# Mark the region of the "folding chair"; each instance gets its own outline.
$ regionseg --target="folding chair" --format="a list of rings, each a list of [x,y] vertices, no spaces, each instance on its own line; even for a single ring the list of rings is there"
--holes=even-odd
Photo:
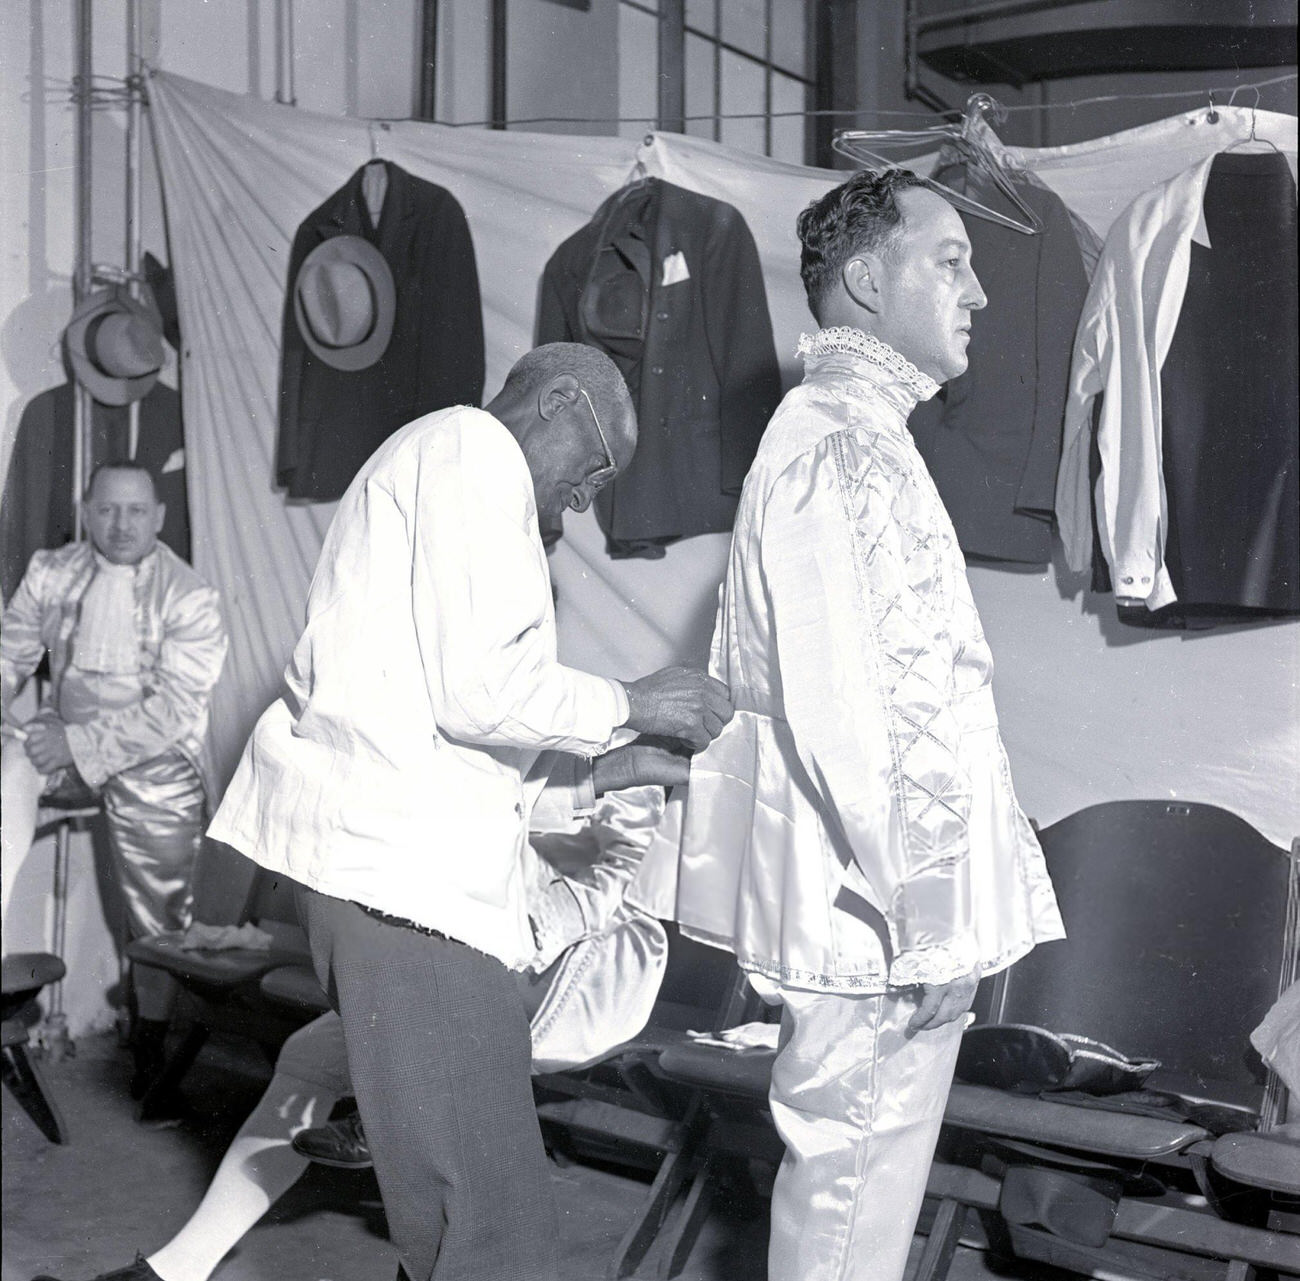
[[[607,1272],[612,1279],[633,1276],[655,1243],[661,1241],[660,1276],[671,1277],[679,1273],[708,1216],[717,1187],[728,1176],[756,1196],[742,1159],[751,1155],[779,1160],[781,1143],[765,1113],[769,1055],[701,1045],[685,1034],[687,1029],[714,1032],[759,1018],[762,1004],[731,954],[687,939],[672,928],[664,1021],[654,1020],[633,1051],[655,1097],[669,1100],[673,1117],[650,1190],[620,1242]],[[668,980],[693,985],[693,1007],[672,1001],[682,989]],[[762,1096],[757,1110],[750,1106],[754,1088]],[[706,988],[698,984],[702,974],[709,978]],[[706,996],[712,997],[711,1009],[702,1004]],[[682,1009],[691,1010],[685,1020],[679,1016]]]
[[[67,1141],[67,1131],[59,1110],[38,1065],[29,1058],[27,1052],[31,1025],[40,1016],[36,1000],[43,987],[61,982],[67,969],[59,957],[46,953],[16,953],[3,957],[0,1005],[0,1077],[25,1111],[49,1141],[58,1145]]]
[[[1265,1227],[1228,1221],[1212,1168],[1215,1139],[1203,1117],[1244,1130],[1273,1125],[1279,1100],[1247,1038],[1277,996],[1280,979],[1296,954],[1296,862],[1239,818],[1209,805],[1138,800],[1090,806],[1039,833],[1070,937],[1041,946],[987,986],[991,1020],[1085,1034],[1127,1052],[1162,1060],[1146,1087],[1185,1101],[1184,1119],[1108,1111],[957,1082],[951,1091],[945,1118],[951,1159],[936,1160],[928,1189],[940,1206],[918,1281],[944,1276],[971,1206],[1015,1254],[1079,1271],[1112,1270],[1147,1276],[1192,1276],[1206,1259],[1235,1266],[1300,1269],[1300,1240]],[[1081,1244],[1033,1222],[1005,1218],[1008,1169],[1094,1169],[1101,1165],[1123,1186],[1104,1245]],[[1165,1191],[1142,1196],[1133,1185],[1150,1173],[1158,1176]]]
[[[133,941],[126,950],[131,961],[163,970],[177,981],[181,992],[180,1011],[190,1023],[178,1048],[169,1056],[157,1080],[141,1102],[140,1117],[148,1118],[156,1104],[177,1088],[213,1030],[232,1033],[254,1040],[271,1059],[284,1039],[313,1014],[292,1012],[263,998],[260,984],[265,975],[282,967],[300,965],[310,957],[305,932],[298,923],[290,885],[218,842],[205,841],[196,871],[195,918],[207,924],[254,924],[273,937],[270,949],[237,948],[214,950],[182,948],[180,933],[164,933]]]

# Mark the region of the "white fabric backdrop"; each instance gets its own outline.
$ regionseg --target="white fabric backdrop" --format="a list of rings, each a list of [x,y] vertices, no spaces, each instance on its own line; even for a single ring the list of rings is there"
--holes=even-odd
[[[301,622],[307,585],[333,506],[290,504],[272,488],[280,323],[290,242],[302,218],[375,153],[451,190],[464,206],[476,247],[484,313],[489,398],[514,360],[532,344],[538,287],[546,259],[642,161],[647,172],[736,205],[751,226],[763,266],[777,345],[787,384],[799,377],[793,350],[800,332],[811,327],[797,271],[796,213],[844,174],[786,165],[692,138],[660,134],[643,146],[627,140],[458,129],[413,122],[381,126],[304,112],[158,73],[150,88],[185,344],[183,384],[196,567],[222,591],[232,626],[231,656],[213,705],[213,735],[219,772],[228,775],[256,716],[273,696]],[[1110,598],[1092,598],[1063,570],[1027,574],[973,568],[971,578],[998,661],[997,697],[1021,795],[1029,812],[1046,823],[1091,802],[1128,797],[1183,797],[1232,808],[1281,843],[1300,830],[1300,712],[1295,685],[1297,629],[1295,625],[1185,637],[1134,633],[1115,624]],[[566,518],[566,536],[553,554],[563,658],[613,676],[634,676],[671,661],[704,660],[727,536],[705,536],[674,545],[662,561],[610,561],[592,514]],[[1249,132],[1249,111],[1220,107],[1220,125],[1206,128],[1196,113],[1075,148],[1014,152],[1099,235],[1136,193]],[[1259,113],[1256,129],[1295,154],[1296,119]]]

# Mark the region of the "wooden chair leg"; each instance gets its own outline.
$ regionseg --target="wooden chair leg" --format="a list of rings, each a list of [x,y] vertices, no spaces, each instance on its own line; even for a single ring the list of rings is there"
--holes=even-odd
[[[944,1198],[940,1203],[913,1281],[945,1281],[965,1223],[967,1207],[960,1202],[950,1198]]]
[[[659,1278],[663,1281],[676,1277],[682,1270],[708,1218],[719,1172],[718,1164],[712,1156],[697,1173],[689,1189],[681,1211],[672,1229],[665,1237],[664,1253],[659,1266]]]
[[[67,1141],[67,1130],[60,1113],[37,1065],[30,1060],[22,1043],[3,1046],[0,1062],[0,1077],[29,1116],[49,1141],[61,1145]]]
[[[650,1192],[618,1246],[608,1272],[609,1277],[616,1281],[633,1276],[663,1226],[684,1182],[692,1157],[688,1150],[667,1153],[654,1179]]]
[[[661,1163],[646,1199],[618,1245],[608,1270],[608,1276],[614,1281],[633,1276],[661,1230],[681,1189],[694,1160],[699,1137],[704,1124],[702,1096],[697,1095],[689,1105],[681,1127],[681,1139],[676,1149],[667,1153]]]

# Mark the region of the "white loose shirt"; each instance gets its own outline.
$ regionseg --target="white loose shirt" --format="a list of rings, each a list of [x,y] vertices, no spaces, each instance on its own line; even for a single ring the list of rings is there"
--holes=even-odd
[[[344,495],[325,542],[308,597],[306,626],[286,670],[283,693],[259,719],[209,834],[308,887],[428,926],[521,968],[535,952],[525,898],[524,854],[531,807],[557,760],[549,751],[591,755],[603,750],[630,712],[620,683],[565,667],[557,659],[552,592],[528,468],[516,442],[498,420],[480,409],[456,407],[425,416],[397,432],[372,456]]]
[[[1094,499],[1099,540],[1111,573],[1117,598],[1144,602],[1153,611],[1177,600],[1163,557],[1169,517],[1163,474],[1161,374],[1186,296],[1192,242],[1210,247],[1202,206],[1213,155],[1138,197],[1111,227],[1086,299],[1076,335],[1056,491],[1056,515],[1070,568],[1083,572],[1091,564]],[[1094,399],[1103,392],[1097,434],[1102,469],[1094,491],[1088,475]]]

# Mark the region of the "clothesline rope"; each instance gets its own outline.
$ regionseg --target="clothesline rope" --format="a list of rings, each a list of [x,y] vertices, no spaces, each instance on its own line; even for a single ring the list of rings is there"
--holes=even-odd
[[[1186,98],[1205,100],[1212,94],[1235,94],[1296,80],[1300,74],[1292,72],[1260,81],[1237,85],[1214,86],[1193,90],[1103,95],[1057,103],[1007,105],[999,103],[1001,110],[1007,112],[1044,112],[1070,110],[1083,106],[1116,101],[1135,101]],[[937,113],[883,109],[816,109],[807,111],[729,113],[707,113],[682,117],[686,123],[726,120],[843,117],[882,117],[934,121]],[[543,124],[623,124],[654,125],[656,118],[647,116],[589,117],[543,116],[511,119],[503,122],[488,120],[450,123],[455,128],[479,128],[499,123],[503,127]]]

